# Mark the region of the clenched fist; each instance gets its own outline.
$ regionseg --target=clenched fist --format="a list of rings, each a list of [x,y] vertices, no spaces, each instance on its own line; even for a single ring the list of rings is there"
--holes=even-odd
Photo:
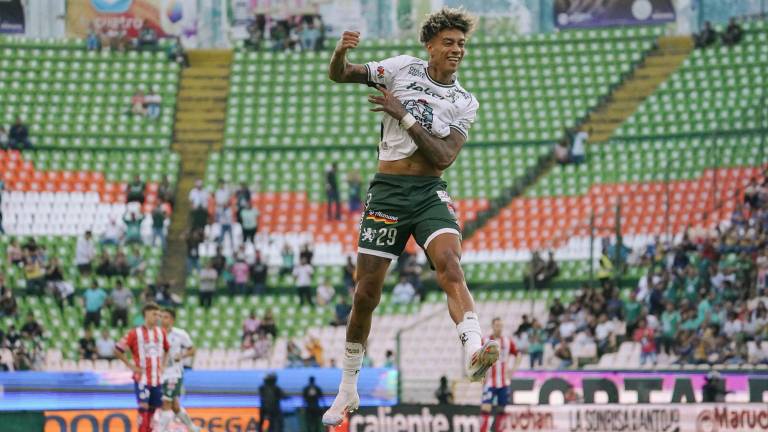
[[[343,53],[350,49],[354,49],[358,46],[360,39],[360,32],[354,31],[345,31],[342,35],[338,42],[336,47],[336,51]]]

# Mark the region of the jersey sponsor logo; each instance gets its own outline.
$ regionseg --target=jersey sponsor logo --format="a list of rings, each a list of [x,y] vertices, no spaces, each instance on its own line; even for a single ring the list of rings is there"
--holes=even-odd
[[[426,95],[434,97],[441,100],[445,99],[444,97],[438,94],[433,90],[428,87],[419,84],[415,82],[412,82],[407,85],[406,89],[411,90],[419,91],[425,93]]]
[[[433,109],[425,100],[421,99],[419,100],[408,100],[403,103],[404,107],[420,124],[426,130],[431,133],[432,131],[432,126],[434,119],[434,114]]]
[[[426,78],[423,68],[418,66],[413,65],[409,67],[408,73],[409,75],[424,79]]]
[[[395,216],[389,215],[379,211],[372,210],[368,210],[366,218],[367,220],[371,220],[375,222],[383,223],[388,224],[393,224],[398,222],[399,218]]]

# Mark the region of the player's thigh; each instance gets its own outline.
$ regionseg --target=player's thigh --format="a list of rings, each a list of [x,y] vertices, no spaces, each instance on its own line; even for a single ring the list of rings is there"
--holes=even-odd
[[[162,407],[163,403],[163,396],[162,387],[158,385],[158,386],[147,387],[150,389],[149,396],[149,404],[150,408],[158,408]]]
[[[361,219],[358,247],[359,254],[371,255],[391,260],[397,259],[404,249],[411,234],[412,227],[411,218],[412,209],[408,206],[408,198],[403,192],[403,188],[398,188],[395,184],[379,181],[374,181],[368,191],[366,203]]]
[[[427,215],[414,225],[414,236],[417,242],[425,251],[432,268],[440,272],[457,265],[461,256],[461,236],[460,229],[456,220],[451,218],[449,212],[441,206],[434,206]]]

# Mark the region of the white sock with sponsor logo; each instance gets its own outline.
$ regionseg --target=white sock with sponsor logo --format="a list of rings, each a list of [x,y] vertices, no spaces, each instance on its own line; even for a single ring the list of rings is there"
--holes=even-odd
[[[357,384],[360,370],[362,366],[364,350],[363,344],[351,342],[346,342],[345,347],[345,352],[342,364],[342,378],[340,386],[340,390],[344,390],[353,392],[357,392]]]
[[[166,432],[170,424],[174,417],[174,414],[172,410],[161,410],[158,419],[158,432]]]
[[[482,346],[482,334],[477,313],[470,311],[464,313],[463,319],[457,326],[458,335],[464,349],[465,356],[470,356]]]
[[[196,427],[192,421],[188,414],[184,409],[185,408],[180,408],[180,412],[176,413],[176,417],[184,424],[192,430],[196,430],[195,427]]]

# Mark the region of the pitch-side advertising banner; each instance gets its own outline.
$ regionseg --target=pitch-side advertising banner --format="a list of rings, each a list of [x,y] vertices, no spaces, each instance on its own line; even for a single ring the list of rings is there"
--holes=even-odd
[[[24,7],[21,0],[0,0],[0,33],[23,34],[25,31],[25,14]]]
[[[176,35],[186,38],[193,38],[197,33],[197,16],[196,1],[172,0],[69,0],[67,4],[67,14],[66,19],[68,36],[81,38],[87,35],[91,26],[100,31],[107,31],[121,28],[125,30],[128,36],[135,38],[143,27],[153,28],[159,36]]]
[[[497,416],[498,432],[526,431],[549,432],[720,432],[735,431],[744,432],[768,430],[768,405],[756,404],[706,404],[622,405],[614,404],[592,405],[532,406],[508,406],[502,415]],[[482,420],[478,406],[444,406],[400,405],[395,407],[362,408],[340,428],[344,432],[479,432]]]
[[[67,411],[45,411],[45,423],[44,432],[132,432],[138,430],[136,410],[69,410]],[[206,431],[235,432],[258,431],[259,417],[259,408],[188,408],[187,411],[195,425]],[[187,428],[183,424],[175,423],[171,427],[171,432],[187,432]]]
[[[561,28],[568,28],[648,24],[655,24],[674,21],[676,17],[674,8],[671,0],[555,0],[554,7],[555,26]]]

